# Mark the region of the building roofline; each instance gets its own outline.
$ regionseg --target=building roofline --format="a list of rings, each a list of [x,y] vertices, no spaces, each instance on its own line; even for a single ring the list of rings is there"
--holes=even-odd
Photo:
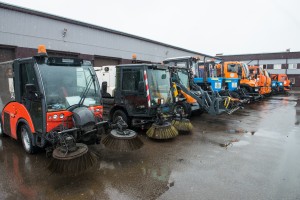
[[[287,54],[292,53],[290,54],[296,53],[300,53],[300,51],[296,51],[292,52],[283,51],[281,52],[268,52],[262,53],[264,52],[260,53],[254,53],[238,54],[234,54],[222,55],[218,55],[218,57],[234,56],[246,56],[259,55],[263,55],[278,54]]]
[[[133,38],[152,43],[179,50],[184,51],[202,56],[213,57],[199,52],[194,51],[179,47],[173,46],[168,44],[153,40],[142,37],[127,33],[107,28],[100,26],[95,25],[84,22],[79,21],[51,14],[44,12],[34,10],[22,7],[1,2],[0,3],[0,8],[11,10],[28,14],[47,18],[55,20],[73,24],[90,28],[107,32],[119,35]]]

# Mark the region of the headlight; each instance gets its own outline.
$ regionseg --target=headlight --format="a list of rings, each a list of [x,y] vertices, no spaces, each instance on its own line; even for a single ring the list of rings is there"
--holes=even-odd
[[[53,117],[53,119],[57,119],[58,115],[56,114],[54,114]]]
[[[59,118],[62,119],[64,118],[64,114],[60,114]]]
[[[255,88],[256,93],[258,90],[258,88]]]

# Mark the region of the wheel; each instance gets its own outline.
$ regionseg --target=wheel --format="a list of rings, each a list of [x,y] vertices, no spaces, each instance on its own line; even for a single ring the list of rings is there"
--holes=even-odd
[[[236,92],[232,91],[230,91],[230,96],[233,98],[240,99],[240,95]]]
[[[188,103],[184,102],[177,102],[174,107],[173,111],[175,114],[179,114],[179,112],[182,108],[183,112],[183,115],[187,116],[188,119],[191,115],[191,107]]]
[[[32,134],[29,127],[27,126],[29,125],[23,124],[20,129],[20,133],[21,139],[24,149],[27,153],[32,154],[36,152],[36,147],[33,146],[32,141]]]
[[[1,114],[0,117],[0,137],[4,137],[5,135],[3,131],[2,125]]]
[[[122,117],[122,118],[129,126],[130,121],[129,123],[129,119],[127,115],[124,111],[120,110],[116,110],[116,112],[115,110],[112,117],[112,121],[115,122],[117,121],[117,117],[120,117],[118,116]]]

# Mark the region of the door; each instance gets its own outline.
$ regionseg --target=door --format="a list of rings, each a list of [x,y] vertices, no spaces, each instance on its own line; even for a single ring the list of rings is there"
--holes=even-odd
[[[99,57],[95,57],[93,66],[95,67],[110,66],[115,66],[119,64],[120,62],[120,60],[115,58]]]
[[[146,114],[147,110],[147,101],[146,97],[145,90],[141,91],[141,90],[139,92],[139,87],[141,88],[141,86],[145,88],[145,86],[143,78],[143,68],[141,67],[133,67],[135,68],[129,67],[123,67],[122,70],[122,86],[121,84],[122,90],[122,94],[123,98],[127,111],[130,116],[133,116],[141,114]]]
[[[32,120],[34,125],[35,130],[38,132],[42,132],[43,130],[43,115],[41,91],[39,87],[36,72],[34,68],[34,64],[31,60],[26,62],[22,62],[20,63],[18,68],[19,68],[18,72],[19,78],[18,77],[20,87],[18,93],[18,99],[16,95],[16,100],[23,104],[27,109],[30,114]]]

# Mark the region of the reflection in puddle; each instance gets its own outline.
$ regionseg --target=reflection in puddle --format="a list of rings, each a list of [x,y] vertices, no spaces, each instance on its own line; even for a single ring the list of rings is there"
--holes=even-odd
[[[150,177],[160,181],[164,182],[169,180],[170,173],[171,173],[169,169],[168,171],[168,168],[164,166],[160,167],[156,169],[147,169],[146,167],[142,167],[143,175],[147,175],[148,177],[150,174]]]
[[[0,151],[3,151],[3,146],[1,138],[0,141]]]
[[[99,170],[106,169],[114,170],[115,168],[114,164],[112,163],[108,163],[104,161],[101,161],[100,164]]]
[[[296,117],[295,121],[295,125],[299,125],[300,123],[300,99],[298,99],[297,102],[296,107],[295,105],[296,110],[296,114],[295,119]]]

